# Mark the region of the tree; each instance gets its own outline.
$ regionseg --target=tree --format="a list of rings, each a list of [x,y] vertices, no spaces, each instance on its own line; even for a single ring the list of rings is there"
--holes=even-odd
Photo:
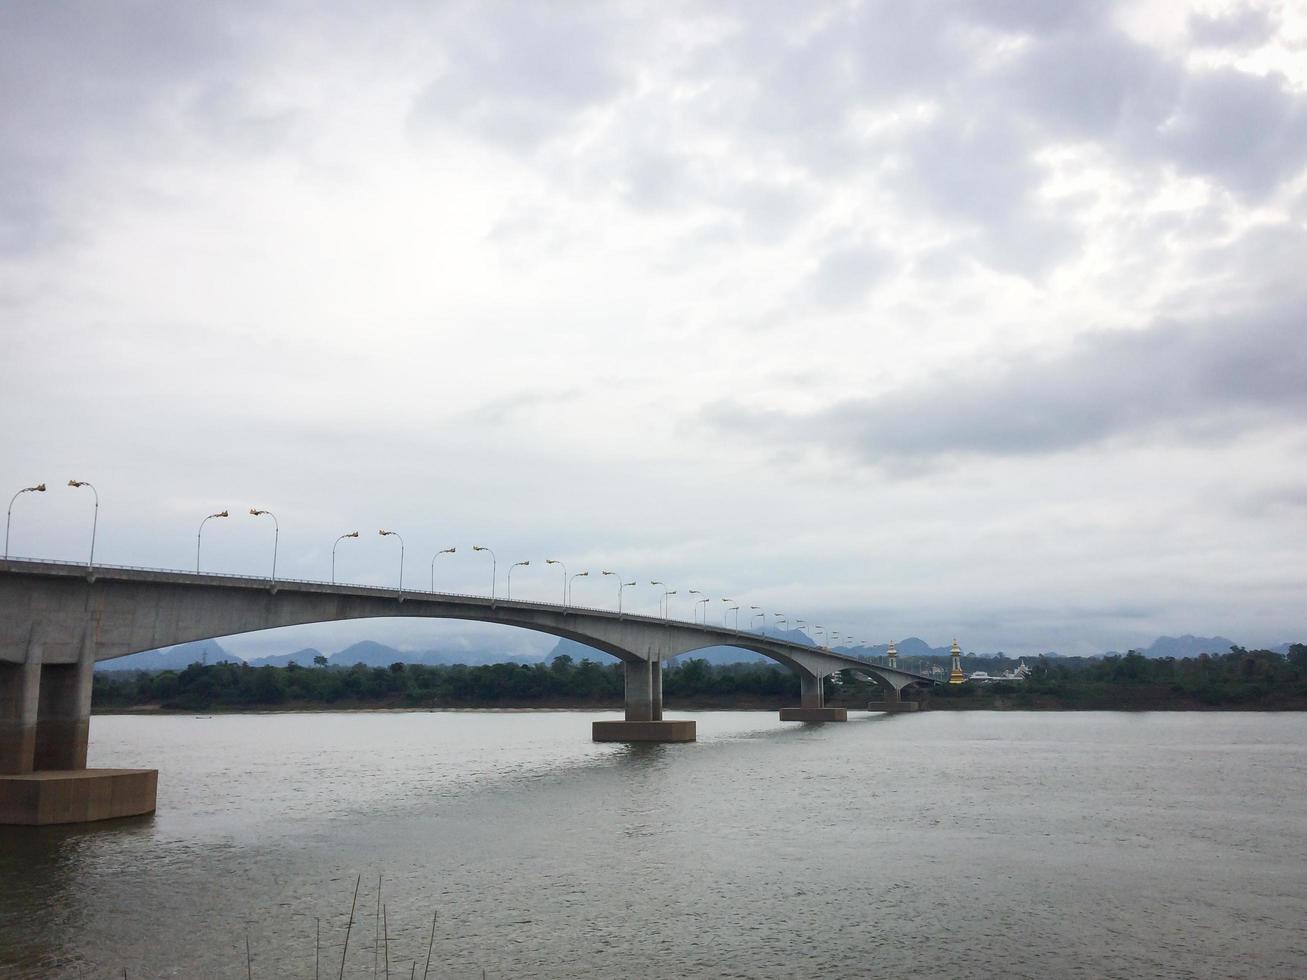
[[[313,658],[314,665],[320,667],[326,667],[328,663],[327,657],[321,654],[317,654]]]

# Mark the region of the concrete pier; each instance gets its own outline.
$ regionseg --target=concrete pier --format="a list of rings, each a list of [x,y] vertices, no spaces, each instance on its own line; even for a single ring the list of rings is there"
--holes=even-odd
[[[592,740],[603,742],[618,741],[645,742],[689,742],[697,740],[697,723],[692,720],[665,721],[662,717],[662,663],[657,660],[625,661],[625,719],[620,721],[597,721],[592,723]]]
[[[824,704],[824,696],[823,679],[815,674],[801,673],[801,706],[782,708],[779,715],[780,721],[819,722],[847,722],[847,708],[827,708]]]
[[[76,662],[44,663],[41,636],[36,630],[29,638],[23,663],[0,663],[0,825],[39,825],[88,822],[154,812],[156,804],[157,770],[86,769],[94,660],[94,623],[87,623]]]

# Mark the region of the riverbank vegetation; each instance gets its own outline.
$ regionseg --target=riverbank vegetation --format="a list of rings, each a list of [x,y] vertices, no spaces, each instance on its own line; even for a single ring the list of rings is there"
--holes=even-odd
[[[499,664],[480,666],[440,666],[393,664],[389,667],[257,667],[238,664],[192,665],[181,671],[96,673],[92,704],[98,711],[153,706],[166,710],[193,710],[310,707],[620,707],[624,699],[624,674],[621,662],[601,663],[562,655],[547,664]],[[792,672],[765,664],[712,665],[692,658],[665,671],[664,698],[686,707],[768,707],[797,702],[800,682]]]
[[[349,668],[320,666],[252,667],[241,664],[192,665],[181,671],[96,673],[92,706],[101,711],[147,708],[176,711],[370,707],[621,707],[625,680],[622,665],[560,656],[549,663],[439,666],[392,664],[389,668],[358,665]],[[1026,661],[1031,673],[1025,682],[1004,681],[937,686],[925,695],[934,709],[1237,709],[1256,710],[1307,709],[1307,645],[1295,644],[1287,654],[1235,647],[1228,654],[1187,659],[1149,659],[1137,653],[1099,658],[1038,658]],[[716,665],[692,657],[672,662],[664,672],[664,702],[671,708],[774,708],[799,702],[799,678],[786,668],[764,663]],[[827,703],[859,708],[881,697],[877,685],[848,672],[827,680]],[[998,673],[1015,663],[1008,658],[967,658],[967,669]],[[947,658],[928,658],[901,667],[922,673],[947,664]]]

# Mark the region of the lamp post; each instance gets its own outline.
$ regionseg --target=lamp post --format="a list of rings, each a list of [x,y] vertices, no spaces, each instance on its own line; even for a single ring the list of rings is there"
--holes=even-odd
[[[94,486],[86,481],[81,481],[70,479],[67,486],[76,488],[85,487],[92,489],[94,497],[93,523],[91,539],[90,554],[88,561],[88,571],[93,569],[93,564],[97,525],[98,525],[98,492]]]
[[[341,541],[347,539],[356,539],[360,536],[358,530],[339,536],[333,544],[332,552],[331,573],[331,581],[334,585],[336,581],[336,548]]]
[[[274,549],[272,571],[270,581],[275,582],[276,564],[279,539],[279,525],[275,516],[271,511],[251,508],[249,512],[251,516],[271,516],[274,522]]]
[[[820,625],[814,625],[813,630],[816,634],[818,631],[821,635],[820,645],[824,647],[826,642],[825,638],[824,627]]]
[[[565,601],[570,607],[570,597],[575,578],[580,577],[588,577],[589,573],[588,570],[572,574],[569,579],[566,591]]]
[[[766,635],[766,613],[758,606],[752,605],[749,607],[751,611],[750,624],[750,630],[753,630],[753,621],[761,616],[763,628],[763,635]]]
[[[203,529],[208,520],[219,518],[229,518],[229,512],[225,509],[223,511],[212,514],[206,517],[201,523],[197,532],[197,543],[196,572],[200,573],[200,556],[201,538]]]
[[[562,569],[563,577],[563,605],[565,608],[568,604],[567,588],[568,586],[568,573],[565,565],[561,560],[546,559],[546,565],[558,565]]]
[[[31,492],[46,492],[46,485],[43,483],[25,488],[18,491],[11,499],[7,514],[4,553],[4,558],[8,559],[10,525],[14,503],[21,494]]]
[[[806,637],[806,633],[805,628],[807,625],[806,621],[801,619],[796,619],[795,624],[800,633]]]
[[[727,615],[729,611],[729,604],[735,601],[731,598],[722,598],[721,601],[725,604],[727,604],[727,608],[724,608],[723,613],[723,627],[727,629]]]
[[[669,619],[670,597],[677,594],[677,590],[665,590],[662,599],[662,606],[665,623]],[[662,583],[653,582],[657,585]]]
[[[402,536],[392,530],[380,529],[378,533],[381,536],[395,536],[400,541],[401,549],[398,590],[402,593],[402,582],[404,562],[404,554],[405,548]]]
[[[497,561],[493,551],[487,547],[473,545],[473,552],[486,552],[491,556],[492,562],[492,587],[490,595],[492,602],[495,599],[496,585]]]
[[[506,599],[511,600],[511,576],[514,568],[519,567],[529,566],[530,562],[529,560],[523,560],[510,565],[507,576],[507,590]]]
[[[730,607],[727,611],[733,611],[735,614],[735,624],[734,628],[737,633],[739,630],[739,611],[740,607],[738,604]],[[725,615],[724,617],[724,626],[725,624]]]
[[[704,606],[703,613],[703,625],[706,625],[706,619],[707,605],[710,601],[710,598],[706,597],[698,600],[696,604],[700,604]]]
[[[619,603],[618,610],[620,615],[621,605],[621,594],[624,587],[622,584],[622,578],[617,572],[610,570],[602,570],[602,576],[616,576],[619,584]]]
[[[788,629],[788,618],[784,614],[780,613],[773,613],[772,615],[778,618],[777,619],[776,625],[779,629],[779,623],[785,623]]]
[[[700,600],[692,600],[692,621],[697,623],[697,606]],[[688,595],[702,595],[701,590],[692,589],[688,590]]]
[[[449,547],[439,551],[433,556],[431,564],[431,592],[435,593],[434,582],[434,576],[436,560],[442,555],[456,553],[456,547]]]
[[[830,634],[830,648],[834,650],[834,645],[837,640],[840,634],[836,631],[832,631]]]
[[[650,586],[660,586],[666,589],[666,584],[660,581],[655,580],[650,582]],[[659,603],[659,612],[661,615],[663,608],[663,598],[660,596]]]

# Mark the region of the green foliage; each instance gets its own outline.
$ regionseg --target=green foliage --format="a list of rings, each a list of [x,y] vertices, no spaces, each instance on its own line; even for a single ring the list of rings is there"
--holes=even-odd
[[[182,671],[96,673],[92,701],[98,709],[157,704],[170,709],[250,708],[348,703],[387,705],[618,705],[623,701],[624,675],[621,663],[577,662],[564,654],[549,664],[513,664],[434,666],[395,663],[387,667],[333,667],[314,661],[319,669],[258,667],[229,663],[191,666]],[[929,697],[940,707],[1188,708],[1307,708],[1307,644],[1294,644],[1286,658],[1270,651],[1234,648],[1229,654],[1182,660],[1147,658],[1136,652],[1104,658],[1039,658],[1027,662],[1032,671],[1026,682],[935,686]],[[667,702],[686,704],[794,704],[799,699],[799,679],[793,672],[771,664],[746,663],[715,666],[702,659],[688,658],[669,663],[664,672],[663,691]],[[858,675],[843,671],[838,685],[827,678],[827,697],[852,705],[879,699],[879,690]],[[987,668],[986,658],[977,658],[977,669]],[[929,669],[929,659],[909,669]]]

